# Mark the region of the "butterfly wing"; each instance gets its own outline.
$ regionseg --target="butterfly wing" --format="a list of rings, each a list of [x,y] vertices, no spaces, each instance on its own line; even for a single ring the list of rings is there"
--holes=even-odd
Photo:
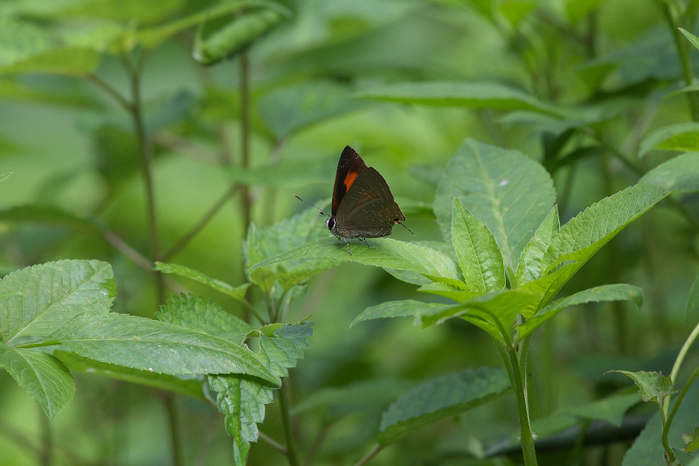
[[[404,221],[405,217],[396,202],[384,178],[373,168],[367,168],[358,175],[345,194],[341,205],[337,212],[336,218],[338,234],[344,237],[356,237],[373,238],[386,236],[390,234],[396,222]]]
[[[339,206],[346,194],[350,189],[361,173],[367,170],[367,166],[357,152],[347,145],[341,155],[337,168],[336,176],[333,193],[332,206],[332,215],[334,218],[337,214]]]

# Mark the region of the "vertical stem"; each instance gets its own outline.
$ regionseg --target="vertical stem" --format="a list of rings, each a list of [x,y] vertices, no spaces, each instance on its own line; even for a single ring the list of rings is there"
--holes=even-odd
[[[525,466],[537,466],[537,461],[533,436],[531,430],[524,386],[525,386],[523,375],[520,368],[516,353],[513,347],[507,347],[506,351],[506,355],[509,359],[509,364],[511,368],[511,383],[516,396],[520,423],[520,440]]]
[[[178,422],[178,411],[174,394],[170,392],[165,392],[165,397],[164,399],[169,421],[170,431],[170,435],[173,459],[173,465],[178,466],[182,464],[178,428],[177,430]]]
[[[299,462],[296,453],[293,438],[290,417],[288,397],[288,380],[283,380],[282,386],[279,391],[280,408],[286,445],[288,462],[289,462],[289,466],[299,466]]]
[[[125,56],[124,59],[130,72],[131,100],[130,111],[134,124],[141,157],[141,165],[146,201],[146,210],[147,222],[149,230],[151,251],[151,261],[154,262],[160,259],[160,245],[156,214],[153,174],[152,170],[153,150],[152,142],[147,133],[143,119],[140,85],[140,69],[132,67]],[[164,303],[164,288],[162,272],[155,271],[158,304]]]
[[[245,169],[249,168],[250,143],[249,139],[250,133],[249,124],[249,74],[250,76],[248,52],[241,52],[240,59],[241,124],[241,168]],[[243,223],[244,229],[243,236],[245,239],[251,220],[251,207],[250,190],[248,185],[244,184],[241,187],[241,206],[243,213]]]

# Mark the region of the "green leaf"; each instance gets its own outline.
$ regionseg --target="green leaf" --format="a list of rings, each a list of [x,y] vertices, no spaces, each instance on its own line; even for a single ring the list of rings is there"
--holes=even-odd
[[[284,187],[294,187],[307,186],[312,183],[324,183],[335,176],[337,159],[334,155],[332,159],[328,158],[321,160],[302,158],[284,159],[275,164],[266,165],[244,169],[238,166],[226,167],[226,174],[234,181],[251,186],[268,186],[277,188]]]
[[[234,465],[243,466],[247,463],[247,457],[250,447],[249,443],[257,441],[258,435],[257,423],[264,421],[265,405],[273,401],[272,389],[262,385],[254,380],[238,376],[227,375],[209,376],[209,385],[217,394],[217,406],[219,411],[225,415],[225,424],[228,434],[234,437]]]
[[[201,331],[227,340],[237,345],[242,345],[248,333],[254,330],[252,326],[222,309],[219,305],[209,299],[199,296],[187,295],[183,293],[178,296],[172,296],[156,315],[158,320],[190,329]]]
[[[287,14],[279,11],[286,8],[279,5],[274,9],[263,9],[251,12],[235,18],[226,26],[216,31],[203,41],[198,33],[194,46],[193,59],[204,65],[212,65],[226,58],[232,57],[248,47],[258,39],[273,29],[280,23],[290,16],[287,9]]]
[[[85,76],[96,70],[99,64],[100,56],[98,52],[91,48],[72,47],[70,48],[56,48],[46,52],[29,57],[23,60],[14,62],[8,65],[0,66],[0,74],[23,73],[41,73],[72,76]]]
[[[486,293],[485,291],[467,291],[457,287],[445,283],[434,282],[421,286],[417,291],[429,293],[445,297],[459,303],[463,303],[476,296],[482,295]]]
[[[0,343],[0,365],[6,369],[19,385],[27,391],[42,408],[48,417],[52,418],[72,397],[75,390],[74,382],[70,373],[60,360],[50,354],[34,349],[16,349]]]
[[[514,321],[518,314],[531,315],[543,297],[539,294],[533,294],[515,290],[500,290],[477,296],[464,303],[443,308],[423,309],[418,309],[415,320],[422,324],[423,328],[432,325],[439,324],[452,317],[460,317],[484,330],[496,340],[505,343],[509,342],[509,333]]]
[[[340,264],[342,260],[323,256],[316,256],[315,260],[290,260],[280,265],[276,259],[293,247],[304,245],[319,238],[327,238],[329,233],[317,211],[307,210],[301,213],[269,227],[258,229],[251,224],[243,249],[248,277],[250,281],[258,286],[265,292],[269,292],[277,279],[284,289],[288,289],[302,282],[315,274]],[[261,267],[262,262],[271,267]]]
[[[180,394],[207,401],[203,388],[203,379],[190,376],[182,377],[165,374],[158,374],[143,370],[139,370],[117,365],[105,363],[86,358],[70,352],[56,350],[53,354],[72,372],[82,372],[123,381],[152,387]]]
[[[269,369],[271,373],[278,377],[284,377],[288,376],[288,368],[296,367],[296,361],[304,356],[303,350],[309,347],[308,339],[312,334],[312,322],[305,321],[300,323],[291,325],[285,325],[276,330],[272,337],[262,334],[259,335],[260,343],[260,349],[258,353],[258,358]]]
[[[560,227],[557,206],[554,206],[523,250],[516,270],[517,285],[520,287],[541,277],[543,256],[554,237],[559,233]]]
[[[642,289],[632,285],[624,284],[614,284],[610,285],[604,285],[588,289],[558,300],[552,303],[537,313],[525,323],[517,328],[520,333],[518,340],[529,334],[545,322],[567,307],[591,302],[612,301],[633,301],[640,309],[643,299],[643,293]]]
[[[453,211],[451,232],[453,245],[459,259],[464,279],[470,291],[491,291],[505,288],[506,282],[503,260],[494,237],[483,223],[466,209],[458,198],[453,199]]]
[[[65,322],[77,315],[86,311],[105,313],[109,311],[116,293],[115,284],[111,267],[108,263],[99,261],[65,260],[29,267],[10,274],[0,280],[0,331],[5,343],[9,343],[20,337],[30,336],[43,337],[49,335]]]
[[[423,312],[438,312],[453,308],[453,305],[442,304],[438,303],[426,303],[415,300],[404,300],[400,301],[388,301],[375,306],[368,307],[355,318],[350,325],[350,328],[360,322],[365,321],[383,318],[390,318],[414,316]]]
[[[448,163],[446,173],[437,190],[434,203],[434,211],[445,239],[449,239],[452,220],[452,206],[454,197],[458,198],[469,211],[483,222],[494,236],[501,251],[506,265],[514,270],[522,250],[533,234],[547,216],[555,202],[555,193],[550,175],[542,166],[519,152],[506,150],[469,139]]]
[[[101,235],[101,226],[95,222],[82,218],[53,206],[45,206],[28,204],[11,207],[4,210],[0,210],[0,220],[4,221],[25,222],[54,225],[68,228],[74,231],[88,234]]]
[[[689,465],[693,463],[693,456],[681,449],[676,448],[672,448],[673,451],[680,463],[680,466],[691,466]]]
[[[636,385],[638,386],[642,401],[646,402],[653,401],[661,405],[665,397],[680,392],[675,387],[670,377],[665,377],[659,372],[640,371],[634,372],[619,370],[612,370],[611,372],[616,372],[624,374],[633,379]]]
[[[580,406],[563,409],[558,413],[593,420],[600,420],[608,422],[618,427],[621,427],[624,415],[630,408],[639,402],[637,393],[624,393],[614,395]]]
[[[265,367],[251,351],[221,338],[175,325],[135,316],[113,313],[104,315],[92,312],[85,312],[72,319],[46,340],[51,341],[57,340],[69,349],[82,356],[102,362],[115,364],[151,372],[179,375],[242,373],[258,377],[277,385],[281,382]]]
[[[13,172],[6,172],[8,173],[0,174],[0,183],[4,181],[11,176]]]
[[[383,238],[368,239],[371,248],[357,244],[352,244],[352,256],[348,253],[346,245],[335,238],[325,238],[293,249],[254,265],[252,270],[293,259],[317,259],[324,258],[334,265],[344,262],[356,262],[361,264],[415,272],[423,275],[435,281],[441,281],[454,282],[459,281],[456,265],[453,260],[443,253],[421,245]]]
[[[388,445],[439,420],[447,418],[481,405],[506,392],[510,387],[507,375],[499,368],[489,368],[483,367],[476,370],[470,369],[437,378],[420,385],[401,397],[383,414],[378,437],[379,443],[384,446]]]
[[[562,112],[557,108],[539,101],[525,92],[500,84],[492,82],[415,82],[391,84],[378,86],[359,93],[358,97],[385,101],[440,106],[453,106],[502,110],[527,110],[557,116],[562,116]]]
[[[683,35],[698,49],[699,49],[699,38],[693,34],[686,30],[682,28],[678,28]]]
[[[622,466],[667,466],[663,456],[664,452],[661,440],[662,423],[660,417],[660,413],[656,412],[654,416],[647,422],[646,426],[634,442],[632,446],[625,454]],[[699,423],[699,384],[694,383],[689,389],[682,402],[681,408],[677,410],[676,415],[670,428],[668,438],[671,447],[680,449],[686,447],[681,440],[681,434],[692,431]],[[671,402],[671,409],[676,401],[676,397]]]
[[[267,5],[271,2],[266,2],[259,0],[232,0],[219,4],[215,4],[209,8],[199,12],[176,20],[166,24],[144,29],[138,32],[138,39],[143,46],[148,49],[152,48],[167,40],[176,34],[180,32],[198,25],[206,21],[210,21],[218,18],[224,15],[250,7]]]
[[[699,150],[699,123],[692,122],[690,123],[683,123],[666,126],[655,131],[643,139],[639,145],[639,158],[654,150],[687,151],[695,151]]]
[[[156,0],[145,2],[138,0],[84,0],[80,1],[39,2],[43,8],[39,13],[43,16],[62,18],[69,17],[83,18],[87,17],[109,19],[122,22],[133,22],[137,24],[146,24],[160,21],[170,16],[183,7],[184,0]]]
[[[682,441],[686,444],[685,451],[690,454],[694,452],[695,450],[699,449],[699,425],[689,434],[682,434]]]
[[[534,310],[536,312],[543,307],[549,304],[565,284],[576,272],[580,268],[576,261],[570,261],[563,264],[549,273],[533,281],[527,283],[516,289],[521,291],[543,295],[543,298]],[[526,318],[531,318],[534,313],[525,315]]]
[[[699,152],[693,152],[680,155],[659,165],[645,174],[639,181],[639,184],[651,185],[665,189],[679,190],[696,192],[699,191]]]
[[[257,105],[260,116],[277,140],[278,139],[287,138],[295,133],[316,123],[325,121],[335,116],[353,111],[365,106],[366,102],[352,97],[352,90],[346,85],[342,85],[335,82],[315,80],[317,81],[306,81],[289,86],[272,90],[264,95]]]
[[[154,269],[167,274],[176,274],[196,281],[204,284],[239,301],[243,302],[246,291],[250,284],[248,283],[235,287],[227,283],[217,279],[211,278],[202,273],[182,265],[160,262],[156,262]]]
[[[695,279],[691,286],[686,306],[685,325],[687,325],[695,321],[699,315],[699,274]]]
[[[630,222],[636,219],[669,194],[669,191],[641,184],[637,184],[604,199],[589,207],[562,227],[559,234],[555,237],[544,255],[542,267],[547,273],[567,261],[575,261],[578,269],[580,267]]]

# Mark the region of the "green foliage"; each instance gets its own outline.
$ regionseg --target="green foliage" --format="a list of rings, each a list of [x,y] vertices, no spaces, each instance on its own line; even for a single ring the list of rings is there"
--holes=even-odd
[[[672,380],[668,377],[663,376],[662,373],[642,371],[634,372],[618,370],[613,372],[618,372],[624,374],[633,379],[636,385],[638,386],[642,401],[646,402],[653,401],[661,405],[665,398],[680,391],[674,387]]]

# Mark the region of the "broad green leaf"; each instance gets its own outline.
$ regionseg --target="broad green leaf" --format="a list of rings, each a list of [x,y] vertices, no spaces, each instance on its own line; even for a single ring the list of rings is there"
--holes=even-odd
[[[517,267],[516,275],[518,288],[541,277],[543,256],[554,237],[558,234],[560,227],[557,206],[554,206],[523,250],[519,261]]]
[[[216,31],[204,40],[199,32],[196,37],[192,56],[195,60],[204,65],[212,65],[226,58],[232,57],[248,47],[258,39],[273,29],[279,24],[290,16],[290,12],[279,3],[275,9],[262,9],[244,14],[235,18],[226,26]]]
[[[82,218],[53,206],[44,206],[28,204],[11,207],[4,210],[0,210],[0,221],[28,222],[66,227],[72,230],[83,233],[101,235],[101,228],[99,224],[90,220]]]
[[[693,44],[695,48],[699,49],[699,37],[698,37],[686,30],[682,28],[678,28],[683,35]]]
[[[33,57],[50,51],[54,46],[50,36],[40,28],[28,22],[14,20],[7,18],[3,18],[0,22],[0,71],[4,68]]]
[[[477,296],[461,304],[449,306],[444,308],[418,309],[415,319],[416,323],[421,323],[424,328],[431,325],[439,324],[452,317],[460,317],[484,330],[493,338],[504,343],[509,342],[510,330],[518,314],[532,314],[543,297],[539,294],[533,294],[515,290],[501,290]]]
[[[313,124],[327,120],[335,116],[353,111],[365,106],[366,102],[352,97],[352,91],[348,86],[329,81],[305,81],[289,86],[272,90],[264,95],[257,105],[258,111],[260,116],[276,139],[286,138],[295,133]]]
[[[10,274],[0,280],[0,332],[5,342],[9,343],[20,337],[27,336],[43,337],[49,335],[64,323],[77,315],[86,311],[108,313],[116,293],[111,265],[102,261],[64,260],[29,267]]]
[[[209,299],[199,296],[181,294],[177,296],[172,296],[156,315],[158,320],[190,329],[201,331],[227,340],[237,345],[242,345],[247,334],[255,329],[252,326],[222,309],[219,305]]]
[[[491,291],[505,288],[506,283],[504,266],[502,256],[494,238],[486,226],[477,218],[466,209],[458,198],[454,198],[453,203],[452,232],[452,241],[461,266],[461,270],[470,291]]]
[[[211,278],[202,273],[181,265],[161,262],[157,262],[153,270],[159,270],[167,274],[176,274],[202,283],[239,301],[243,301],[246,291],[250,284],[248,283],[236,287],[217,279]]]
[[[278,264],[279,260],[273,260],[295,246],[305,247],[306,243],[322,238],[326,238],[330,234],[322,221],[322,217],[315,210],[308,210],[269,227],[258,229],[251,224],[243,249],[248,277],[251,282],[257,285],[265,292],[269,292],[277,279],[284,289],[289,289],[312,276],[322,271],[341,264],[342,260],[322,255],[316,256],[314,260],[293,260]],[[261,267],[259,263],[264,262],[272,267]]]
[[[561,117],[561,111],[555,107],[539,101],[525,92],[494,82],[445,82],[413,82],[382,85],[358,93],[358,97],[384,101],[439,106],[454,106],[474,108],[484,108],[500,110],[527,110]]]
[[[687,434],[682,434],[682,440],[686,445],[685,450],[687,453],[691,453],[698,449],[699,449],[699,427],[697,425],[691,433]]]
[[[232,0],[217,4],[207,9],[159,26],[145,28],[138,32],[138,38],[140,42],[144,47],[149,49],[154,47],[167,40],[176,34],[180,32],[198,25],[206,21],[211,21],[229,13],[241,10],[248,7],[269,5],[271,3],[261,0]]]
[[[639,158],[654,150],[687,151],[699,151],[699,123],[692,122],[690,123],[683,123],[666,126],[655,131],[646,137],[640,142],[639,149]]]
[[[382,411],[404,393],[415,385],[412,383],[399,381],[391,379],[367,379],[339,387],[328,387],[315,391],[293,406],[290,414],[294,416],[314,410],[326,410],[326,418],[335,419],[351,414]]]
[[[26,390],[42,408],[48,417],[52,418],[72,397],[75,390],[74,381],[69,371],[60,360],[50,354],[34,349],[16,349],[0,343],[0,366],[4,367],[20,386]]]
[[[0,183],[4,181],[12,175],[12,172],[6,172],[8,173],[0,174]]]
[[[308,339],[312,334],[312,322],[305,321],[300,323],[291,325],[285,325],[276,330],[272,337],[262,334],[259,335],[260,345],[260,349],[258,353],[258,359],[269,369],[271,373],[278,377],[284,377],[288,376],[288,368],[296,367],[296,361],[304,356],[303,350],[309,347]]]
[[[386,446],[439,420],[447,418],[481,405],[506,392],[511,387],[507,375],[499,368],[489,368],[483,367],[476,370],[467,369],[459,373],[452,373],[424,383],[402,396],[384,412],[379,430],[378,440],[381,445]]]
[[[624,374],[633,379],[639,390],[642,401],[646,402],[653,401],[661,405],[666,397],[679,392],[675,387],[670,377],[663,376],[660,372],[639,371],[635,372],[620,370],[614,370],[608,372],[616,372]]]
[[[659,411],[647,422],[646,426],[634,442],[632,446],[626,453],[621,466],[666,466],[661,438],[662,425]],[[668,439],[671,447],[681,449],[685,447],[680,434],[692,431],[699,423],[699,384],[693,383],[682,401],[682,406],[678,410],[669,431]],[[671,401],[671,405],[677,401],[676,397]]]
[[[433,282],[422,286],[416,291],[424,292],[441,296],[448,298],[456,302],[461,303],[465,302],[476,296],[487,293],[484,291],[468,291],[445,283]]]
[[[281,382],[257,358],[255,354],[244,347],[239,346],[221,338],[168,323],[129,315],[112,313],[104,315],[92,312],[85,312],[72,319],[46,340],[51,341],[57,340],[67,348],[82,356],[102,362],[121,365],[141,370],[175,375],[218,374],[234,373],[253,375],[277,385]]]
[[[225,415],[225,425],[227,433],[234,437],[233,449],[234,453],[234,465],[243,466],[247,463],[247,457],[250,447],[249,443],[257,441],[258,435],[257,423],[263,422],[265,413],[265,405],[273,401],[272,389],[262,385],[254,380],[239,376],[225,375],[209,376],[209,385],[217,394],[217,406],[219,411]]]
[[[388,301],[375,306],[368,307],[355,318],[350,325],[350,328],[360,322],[365,321],[383,318],[390,318],[414,316],[422,311],[425,312],[433,311],[438,312],[450,309],[454,306],[450,305],[437,303],[427,303],[415,300],[404,300],[400,301]]]
[[[532,332],[538,327],[561,311],[570,306],[592,302],[611,301],[633,301],[640,309],[643,299],[643,293],[642,289],[632,285],[624,284],[614,284],[610,285],[603,285],[585,290],[555,301],[537,313],[522,325],[518,327],[520,333],[519,340]]]
[[[33,55],[22,60],[18,60],[8,65],[0,66],[0,74],[27,73],[41,73],[72,76],[84,76],[89,74],[97,68],[100,60],[100,56],[99,52],[91,48],[73,47],[69,48],[55,48],[40,54]]]
[[[123,381],[152,387],[180,394],[207,401],[203,388],[203,380],[198,377],[187,376],[181,377],[165,374],[160,374],[102,362],[80,356],[74,353],[63,351],[56,351],[52,354],[65,364],[71,372],[82,372]]]
[[[626,393],[613,395],[584,405],[563,409],[558,413],[593,420],[602,420],[610,423],[618,427],[621,427],[624,415],[631,407],[639,403],[638,394],[634,393]]]
[[[325,238],[293,249],[254,265],[253,270],[292,259],[315,259],[324,258],[328,261],[334,261],[334,265],[344,262],[356,262],[361,264],[415,272],[423,275],[435,281],[455,282],[459,281],[456,265],[448,256],[440,252],[421,245],[383,238],[378,238],[367,240],[371,248],[367,247],[361,243],[351,242],[352,256],[348,253],[346,245],[335,238]]]
[[[696,321],[699,316],[699,274],[695,279],[691,286],[686,305],[685,324],[686,325]]]
[[[672,448],[674,455],[675,453],[676,459],[680,461],[680,466],[690,466],[693,462],[694,457],[682,449]]]
[[[644,213],[670,193],[666,190],[641,184],[637,184],[604,199],[589,207],[562,227],[559,234],[555,237],[544,255],[542,269],[547,272],[567,261],[575,261],[579,268],[620,231],[627,225]]]
[[[665,189],[688,191],[699,191],[699,151],[682,154],[659,165],[645,174],[639,181],[639,184],[651,185]]]
[[[530,293],[537,293],[544,296],[535,310],[530,314],[523,315],[527,318],[531,318],[540,308],[547,306],[567,282],[576,272],[580,268],[574,260],[563,264],[551,272],[537,279],[520,286],[518,290]]]
[[[523,248],[547,216],[555,202],[555,193],[550,175],[541,165],[520,153],[485,144],[469,139],[448,163],[446,173],[437,190],[434,203],[434,210],[445,240],[450,238],[453,198],[457,197],[470,212],[483,222],[494,236],[501,251],[506,265],[514,270]]]

